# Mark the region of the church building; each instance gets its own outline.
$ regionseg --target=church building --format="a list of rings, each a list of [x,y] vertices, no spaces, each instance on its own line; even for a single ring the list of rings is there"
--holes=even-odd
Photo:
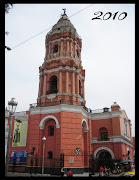
[[[36,103],[30,105],[29,111],[19,112],[15,113],[13,117],[10,148],[10,155],[9,170],[12,170],[12,159],[15,153],[18,156],[17,161],[17,170],[25,172],[29,170],[31,166],[35,168],[36,166],[42,168],[43,159],[44,157],[44,174],[50,167],[58,167],[61,157],[63,162],[62,166],[65,168],[71,168],[73,172],[78,172],[82,173],[90,167],[90,155],[93,154],[94,158],[98,159],[101,158],[110,159],[117,162],[128,160],[134,161],[134,150],[131,129],[132,125],[125,111],[121,109],[119,105],[115,102],[111,106],[110,108],[105,107],[101,110],[92,110],[86,107],[85,92],[85,70],[83,69],[81,57],[82,45],[82,40],[78,34],[74,26],[69,19],[65,12],[58,21],[47,34],[45,38],[45,57],[41,67],[39,67],[39,87],[37,101]],[[15,132],[19,128],[18,140],[14,137],[16,136]],[[24,156],[24,162],[21,162],[20,156]],[[16,118],[21,120],[21,124],[15,121]],[[41,139],[46,138],[45,142]]]

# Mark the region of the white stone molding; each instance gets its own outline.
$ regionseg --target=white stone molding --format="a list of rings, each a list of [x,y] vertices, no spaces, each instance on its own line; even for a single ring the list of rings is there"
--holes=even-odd
[[[88,124],[86,119],[82,119],[82,127],[84,131],[84,132],[88,132],[89,131]],[[83,124],[85,121],[85,127]]]
[[[122,113],[122,111],[120,110],[116,111],[114,111],[102,113],[92,113],[91,116],[92,121],[93,120],[106,119],[112,118],[115,117],[121,117]]]
[[[78,45],[77,41],[76,41],[71,38],[67,37],[68,38],[62,38],[51,41],[50,41],[46,44],[44,45],[47,46],[51,44],[52,43],[61,41],[60,42],[63,40],[67,41],[68,40],[69,40],[76,44],[81,51],[81,49],[79,45]]]
[[[91,144],[98,143],[100,144],[101,142],[101,144],[106,143],[122,143],[126,144],[131,147],[133,147],[133,144],[130,140],[130,139],[123,137],[125,136],[119,135],[115,135],[117,136],[108,136],[109,140],[105,141],[98,141],[98,138],[94,137],[91,137]]]
[[[58,95],[56,94],[48,94],[50,95],[46,95],[47,100],[48,99],[51,99],[52,102],[52,98],[53,99]]]
[[[43,95],[37,98],[38,99],[44,98],[53,99],[54,96],[54,98],[58,95],[65,96],[66,95],[71,96],[80,97],[80,102],[84,102],[86,101],[82,98],[81,97],[81,96],[77,94],[72,94],[74,93],[70,94],[72,93],[58,93],[53,96],[51,96],[45,95],[46,96]],[[55,95],[56,95],[56,96],[55,97]]]
[[[112,159],[114,159],[114,154],[112,150],[110,148],[106,147],[101,147],[97,149],[96,149],[94,153],[94,156],[96,159],[99,152],[104,150],[109,152],[111,155]]]
[[[79,70],[75,70],[77,69],[73,67],[74,68],[72,68],[68,66],[64,67],[60,66],[60,67],[54,69],[46,70],[42,71],[44,72],[40,72],[40,76],[41,75],[49,73],[54,72],[61,70],[65,70],[74,71],[76,74],[76,72],[79,73],[80,78],[84,79],[85,81],[85,77],[81,75]]]
[[[45,60],[45,62],[49,62],[62,59],[70,59],[78,62],[79,60],[80,59],[76,59],[69,56],[61,56],[59,57]]]
[[[41,127],[39,128],[44,130],[45,124],[49,119],[53,119],[56,123],[56,128],[60,128],[60,126],[58,120],[55,116],[50,115],[46,116],[41,120],[41,121],[39,126]]]

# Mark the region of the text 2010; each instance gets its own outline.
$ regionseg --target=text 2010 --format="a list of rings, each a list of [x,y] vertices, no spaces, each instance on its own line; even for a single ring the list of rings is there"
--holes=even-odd
[[[113,14],[110,12],[108,12],[103,15],[103,12],[101,11],[97,11],[99,12],[95,12],[94,15],[98,15],[95,17],[91,19],[93,20],[97,20],[95,19],[102,20],[107,20],[111,18],[113,18],[113,20],[118,19],[119,20],[123,20],[127,17],[127,13],[125,12],[123,12],[119,14],[119,11],[117,11],[117,12]]]

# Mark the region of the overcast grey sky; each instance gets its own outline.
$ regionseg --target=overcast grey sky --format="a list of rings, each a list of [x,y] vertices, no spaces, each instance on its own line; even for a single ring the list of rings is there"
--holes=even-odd
[[[79,35],[82,39],[82,55],[81,53],[82,65],[86,72],[85,77],[85,91],[86,107],[93,109],[101,109],[104,107],[110,107],[115,100],[120,105],[121,109],[124,109],[132,123],[132,133],[135,134],[135,54],[135,4],[93,4],[92,6],[88,7],[91,4],[14,4],[13,8],[9,12],[5,18],[5,30],[10,32],[7,37],[6,35],[5,44],[13,49],[10,51],[5,50],[5,107],[8,107],[8,101],[14,96],[18,102],[17,112],[28,110],[31,103],[35,103],[38,95],[39,79],[39,66],[44,62],[45,48],[45,36],[50,29],[48,31],[47,29],[56,24],[63,12],[61,8],[66,8],[66,13],[69,17],[74,14],[76,14],[70,18],[71,23],[75,26]],[[90,20],[95,17],[94,12],[103,11],[102,20]],[[38,36],[17,47],[15,46],[21,43],[44,30],[47,30]],[[123,12],[127,12],[127,17],[122,20],[118,20],[118,16]],[[107,11],[113,14],[111,18],[107,20],[103,20],[103,14],[105,15],[104,19],[108,17]],[[119,11],[114,21],[113,19],[114,13]],[[80,12],[79,11],[87,6],[87,9]],[[125,17],[123,13],[120,17],[121,18]]]

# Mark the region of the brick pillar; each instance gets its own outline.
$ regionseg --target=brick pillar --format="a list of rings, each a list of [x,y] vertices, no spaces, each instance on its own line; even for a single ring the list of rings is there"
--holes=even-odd
[[[72,93],[75,94],[75,72],[73,70],[72,75]]]
[[[79,75],[80,74],[76,73],[76,94],[79,94]]]
[[[69,73],[70,72],[66,71],[66,92],[68,92],[69,80]]]
[[[69,51],[69,40],[67,40],[67,51]]]
[[[40,93],[41,83],[41,74],[39,77],[39,88],[38,97],[40,97]]]
[[[63,51],[63,41],[61,41],[61,51]]]
[[[46,95],[46,91],[47,81],[47,76],[48,75],[44,74],[44,78],[43,87],[43,95],[45,96]]]
[[[48,52],[50,56],[51,52],[51,45],[49,43],[49,47],[48,45],[49,48]]]
[[[41,75],[40,78],[40,85],[39,92],[39,96],[42,96],[42,92],[43,84],[43,75]]]
[[[63,72],[59,71],[59,92],[62,92],[62,73]]]
[[[84,80],[82,80],[82,89],[83,99],[85,99],[85,95],[84,88]]]

